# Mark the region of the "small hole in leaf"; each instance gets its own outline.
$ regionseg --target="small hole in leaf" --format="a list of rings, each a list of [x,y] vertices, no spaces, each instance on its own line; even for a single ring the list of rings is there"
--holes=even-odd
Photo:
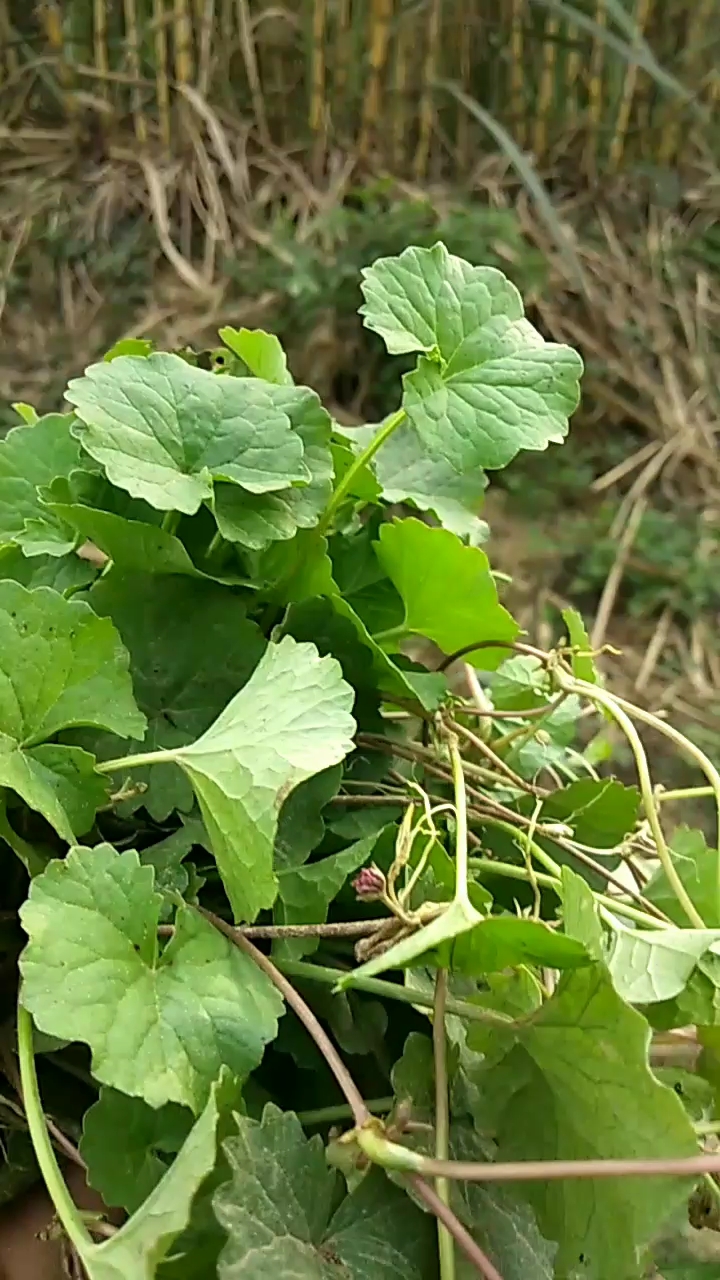
[[[674,1091],[680,1096],[684,1095],[683,1094],[683,1090],[682,1086],[680,1082],[676,1082],[673,1087]]]

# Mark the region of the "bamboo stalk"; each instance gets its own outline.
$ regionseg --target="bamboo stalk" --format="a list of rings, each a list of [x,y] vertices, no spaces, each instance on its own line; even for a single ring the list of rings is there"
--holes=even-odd
[[[414,176],[418,182],[426,179],[431,146],[432,134],[436,114],[434,83],[437,77],[437,56],[441,35],[441,0],[431,0],[428,15],[423,82],[419,113],[419,135],[414,160]]]
[[[327,0],[313,0],[311,72],[311,88],[309,110],[309,127],[312,134],[316,135],[324,130],[326,115],[326,79],[325,46],[327,10]]]
[[[193,33],[191,16],[188,7],[187,0],[174,0],[173,19],[174,79],[180,84],[192,83],[194,72],[194,60],[192,42]]]
[[[124,0],[123,6],[124,12],[126,46],[128,69],[132,77],[139,82],[141,73],[140,62],[140,48],[136,4],[136,0]],[[137,82],[131,88],[130,95],[134,129],[137,140],[143,146],[148,140],[148,128],[142,107],[142,99],[140,86]]]
[[[557,65],[557,44],[559,32],[559,20],[556,14],[550,13],[546,20],[543,60],[538,92],[533,140],[533,150],[537,161],[541,160],[546,153],[548,140],[547,119],[553,104]]]
[[[378,125],[382,94],[382,79],[387,59],[390,29],[394,5],[392,0],[371,0],[370,23],[369,73],[367,78],[362,108],[361,127],[358,148],[361,157],[365,158]]]
[[[236,0],[239,32],[242,52],[256,122],[261,142],[267,147],[271,144],[261,80],[254,40],[248,0]]]
[[[720,17],[717,0],[696,0],[696,7],[690,11],[688,29],[685,44],[687,64],[683,69],[684,80],[696,84],[702,80],[704,70],[700,59],[697,65],[692,62],[692,56],[702,43],[703,34],[707,31],[713,31],[714,25]],[[657,163],[665,167],[671,165],[676,158],[680,143],[681,123],[677,110],[671,113],[668,109],[657,147]],[[709,86],[709,94],[710,102],[717,101],[720,85],[717,69],[713,64]]]
[[[622,160],[630,117],[636,90],[639,68],[636,62],[627,64],[619,106],[613,135],[609,150],[608,163],[611,172],[617,171]],[[651,15],[652,0],[638,0],[636,11],[636,22],[639,36],[643,36]]]
[[[56,59],[58,80],[63,91],[62,95],[63,105],[68,116],[74,114],[75,103],[72,91],[74,79],[71,63],[66,47],[63,26],[63,17],[60,9],[55,0],[48,0],[37,7],[37,12],[45,38]]]
[[[93,0],[93,54],[94,64],[100,78],[99,92],[103,99],[107,100],[108,94],[107,76],[109,68],[107,40],[107,15],[106,0]]]
[[[480,13],[475,14],[472,0],[459,0],[459,67],[461,87],[465,93],[471,94],[472,90],[471,82],[473,41],[471,33],[474,35],[476,21],[481,22]],[[466,111],[457,111],[456,139],[457,161],[461,176],[467,172],[470,162],[469,148],[470,142],[470,117]]]
[[[216,0],[196,0],[196,14],[198,29],[198,59],[197,90],[204,96],[208,95],[211,85],[213,47],[212,43],[213,31],[215,26]]]
[[[511,58],[510,87],[510,107],[512,123],[512,133],[518,145],[524,147],[527,139],[526,126],[525,72],[525,63],[523,20],[523,0],[512,0],[511,17],[511,36],[510,40]]]
[[[166,147],[170,147],[171,135],[169,78],[168,73],[168,43],[165,19],[165,0],[153,0],[153,16],[156,96],[158,120],[162,142]]]
[[[586,171],[597,170],[598,150],[598,136],[601,130],[603,106],[603,75],[605,52],[605,44],[599,32],[593,42],[590,61],[588,85],[588,133],[586,141],[585,158]],[[599,28],[605,29],[607,25],[607,13],[605,0],[597,0],[594,19]]]
[[[352,28],[352,11],[351,6],[352,0],[338,0],[336,24],[336,34],[333,61],[334,75],[333,79],[335,111],[336,115],[341,105],[345,106],[345,101],[348,88],[348,69]],[[344,119],[344,110],[342,114]]]
[[[391,129],[391,153],[393,166],[398,174],[405,170],[408,112],[408,62],[412,30],[409,21],[401,20],[397,32],[395,56],[393,64],[393,95]]]

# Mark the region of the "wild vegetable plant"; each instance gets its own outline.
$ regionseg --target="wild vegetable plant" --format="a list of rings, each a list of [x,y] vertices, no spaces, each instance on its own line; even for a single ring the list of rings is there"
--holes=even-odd
[[[581,362],[575,351],[545,341],[524,316],[519,293],[496,268],[470,266],[439,245],[380,260],[363,273],[364,321],[396,354],[418,353],[397,410],[381,423],[341,430],[310,389],[294,385],[278,340],[261,331],[223,329],[214,353],[159,353],[140,340],[121,343],[67,387],[68,412],[37,418],[28,406],[0,446],[0,771],[7,958],[19,957],[18,1087],[36,1159],[72,1248],[90,1279],[454,1280],[475,1274],[507,1280],[631,1280],[653,1268],[648,1248],[669,1221],[716,1212],[720,1158],[704,1149],[719,1119],[720,854],[693,830],[666,837],[662,811],[673,796],[654,788],[638,723],[664,735],[697,763],[720,810],[720,776],[709,760],[666,722],[614,695],[600,679],[579,615],[568,611],[552,652],[530,645],[498,598],[480,514],[487,473],[562,440],[578,401]],[[653,1033],[697,1023],[704,1056],[697,1078],[653,1068]],[[90,1184],[127,1216],[121,1228],[81,1215],[68,1195],[56,1152],[85,1162]],[[638,787],[625,786],[594,765],[609,720],[627,737],[637,765]],[[448,658],[434,673],[405,656],[407,640],[430,639]],[[458,658],[469,664],[467,697],[450,690],[445,671]],[[595,739],[587,749],[586,712],[600,716]]]

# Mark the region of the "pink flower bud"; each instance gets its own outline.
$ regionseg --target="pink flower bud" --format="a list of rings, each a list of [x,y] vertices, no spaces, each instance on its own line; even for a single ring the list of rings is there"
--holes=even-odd
[[[352,882],[353,887],[359,900],[364,901],[374,901],[380,899],[386,891],[386,882],[384,874],[375,866],[371,866],[362,869]]]

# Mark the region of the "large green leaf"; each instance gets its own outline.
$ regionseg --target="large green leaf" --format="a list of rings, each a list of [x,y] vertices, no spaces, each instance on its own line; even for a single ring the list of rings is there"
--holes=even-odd
[[[702,831],[680,826],[673,834],[671,844],[671,855],[675,868],[689,895],[707,926],[720,928],[720,852],[708,846]],[[662,868],[658,868],[644,891],[649,899],[677,924],[684,926],[687,922],[687,917]]]
[[[479,1073],[476,1081],[483,1097],[483,1125],[489,1115],[495,1117],[498,1160],[685,1157],[697,1153],[696,1138],[678,1097],[654,1078],[648,1066],[649,1026],[643,1018],[622,1002],[601,964],[563,975],[554,996],[535,1014],[517,1024],[512,1034],[515,1044],[497,1065]],[[638,1248],[650,1241],[673,1210],[678,1208],[692,1184],[676,1179],[620,1179],[551,1181],[523,1184],[523,1193],[535,1208],[542,1233],[559,1244],[556,1275],[580,1274],[588,1280],[627,1279],[638,1276]]]
[[[128,668],[128,656],[111,621],[99,618],[86,603],[68,600],[47,587],[30,591],[13,581],[0,581],[0,785],[16,791],[31,808],[38,810],[69,843],[90,826],[94,812],[105,793],[93,773],[93,762],[85,753],[55,744],[40,745],[63,729],[87,724],[125,736],[142,737],[146,721],[135,704]]]
[[[29,941],[20,961],[23,978],[23,1001],[41,1031],[86,1042],[93,1054],[93,1073],[100,1082],[158,1107],[169,1101],[189,1106],[197,1113],[205,1103],[211,1084],[224,1064],[236,1075],[246,1077],[259,1063],[266,1043],[275,1037],[283,1003],[267,977],[196,911],[183,906],[177,910],[174,937],[161,949],[156,935],[162,898],[154,890],[153,868],[142,866],[134,850],[119,855],[110,845],[101,845],[94,849],[74,849],[64,861],[54,861],[33,882],[21,916]]]
[[[261,550],[274,541],[290,540],[299,529],[309,529],[316,525],[329,500],[332,489],[333,465],[330,447],[331,420],[316,394],[306,388],[274,387],[273,398],[275,406],[286,413],[297,436],[302,441],[304,462],[310,472],[308,482],[283,489],[280,493],[250,493],[232,484],[216,483],[214,491],[213,508],[220,532],[226,538],[251,550]]]
[[[253,494],[280,490],[309,479],[310,474],[303,460],[303,444],[283,406],[287,401],[287,390],[253,378],[217,377],[172,354],[154,353],[145,358],[128,356],[90,366],[83,377],[70,382],[66,395],[81,421],[75,429],[85,449],[104,469],[110,481],[135,497],[142,498],[159,510],[177,510],[191,515],[212,495],[213,479],[230,480]]]
[[[192,1112],[172,1102],[158,1109],[151,1107],[141,1099],[103,1086],[97,1100],[84,1115],[80,1152],[86,1164],[88,1184],[100,1193],[106,1206],[120,1207],[132,1214],[140,1207],[161,1180],[175,1155],[179,1152],[192,1126]]]
[[[218,1125],[221,1084],[212,1087],[208,1100],[173,1163],[139,1208],[109,1240],[90,1247],[83,1252],[83,1261],[90,1280],[155,1280],[158,1266],[166,1256],[175,1240],[188,1224],[195,1195],[214,1165],[216,1158],[216,1133]]]
[[[613,982],[620,995],[629,1002],[645,1005],[671,999],[682,991],[701,957],[709,951],[720,949],[720,931],[688,928],[652,929],[648,930],[617,928],[614,933],[608,963]]]
[[[246,683],[264,651],[265,641],[258,627],[247,618],[244,602],[222,585],[182,578],[112,572],[95,585],[89,598],[95,611],[112,619],[129,651],[134,685],[139,705],[149,721],[147,734],[140,750],[162,750],[186,745],[207,730],[221,710]],[[164,821],[173,808],[190,809],[193,794],[185,777],[170,763],[133,771],[133,780],[144,782],[149,788],[141,800],[158,821]],[[107,741],[97,752],[107,759],[121,754],[116,741]]]
[[[204,735],[189,746],[175,750],[172,755],[190,778],[201,808],[221,876],[236,918],[252,920],[262,908],[271,906],[278,890],[271,860],[280,803],[300,781],[341,761],[351,749],[355,725],[351,712],[354,690],[343,680],[340,666],[333,658],[321,658],[313,644],[298,644],[288,635],[277,644],[269,645],[247,685],[239,692]]]
[[[411,518],[382,525],[376,547],[377,557],[402,598],[405,608],[405,618],[402,627],[404,634],[417,633],[434,641],[447,655],[470,644],[493,640],[510,642],[518,635],[518,626],[498,601],[496,586],[485,553],[478,548],[466,546],[449,530],[431,527],[418,520]],[[492,668],[506,656],[507,649],[485,648],[468,655],[468,661],[481,668]]]
[[[578,354],[567,346],[547,342],[525,318],[521,295],[503,273],[492,267],[475,267],[449,253],[440,242],[431,249],[407,248],[399,257],[380,259],[363,271],[364,323],[383,337],[390,353],[422,352],[415,371],[405,376],[403,406],[428,455],[446,459],[461,475],[474,467],[493,469],[506,466],[521,449],[545,449],[550,442],[560,442],[568,430],[568,419],[578,405],[582,362]]]
[[[13,428],[0,443],[0,542],[17,542],[29,554],[35,555],[41,552],[58,556],[71,549],[75,540],[72,531],[41,505],[38,490],[58,476],[65,475],[81,465],[82,449],[71,433],[72,415],[49,414],[32,424]]]
[[[328,1168],[321,1139],[306,1139],[296,1116],[268,1105],[260,1122],[243,1118],[238,1120],[238,1136],[225,1143],[233,1180],[221,1188],[215,1199],[216,1215],[230,1237],[218,1263],[219,1280],[266,1280],[271,1275],[296,1280],[397,1280],[432,1280],[436,1274],[436,1252],[432,1222],[378,1169],[370,1171],[333,1214],[337,1191],[337,1175]]]

